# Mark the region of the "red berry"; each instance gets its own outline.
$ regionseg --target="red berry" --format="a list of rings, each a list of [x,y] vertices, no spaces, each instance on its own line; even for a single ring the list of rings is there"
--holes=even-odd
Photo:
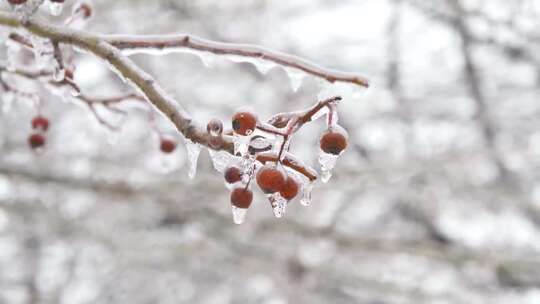
[[[18,5],[23,4],[27,2],[27,0],[8,0],[8,3],[14,5]]]
[[[335,155],[339,155],[342,151],[346,149],[347,145],[347,136],[339,132],[334,131],[330,129],[321,136],[320,141],[320,146],[321,150],[327,153]]]
[[[232,184],[237,182],[241,180],[241,170],[237,167],[234,166],[227,168],[224,174],[225,179],[227,183]]]
[[[162,138],[161,141],[160,146],[160,150],[164,153],[172,153],[176,148],[176,143],[174,140],[166,138]]]
[[[263,192],[267,193],[273,193],[281,191],[285,185],[286,177],[281,171],[275,168],[269,166],[265,166],[259,170],[256,177],[257,183]]]
[[[40,115],[34,117],[31,122],[33,130],[34,129],[39,129],[43,131],[47,131],[49,126],[49,120],[46,118]]]
[[[92,16],[93,12],[92,13],[92,9],[90,5],[86,3],[82,3],[78,9],[76,10],[78,11],[82,11],[83,13],[84,18],[86,19]]]
[[[292,177],[288,177],[283,188],[280,192],[281,196],[287,200],[288,201],[292,200],[293,198],[297,196],[299,188],[298,183]]]
[[[231,193],[231,204],[239,208],[246,209],[250,207],[253,198],[253,194],[251,190],[243,188],[235,188]]]
[[[36,149],[41,147],[45,145],[46,141],[45,137],[42,134],[36,133],[29,135],[28,142],[29,144],[32,149]]]
[[[257,122],[257,117],[253,114],[249,112],[239,112],[235,113],[232,119],[232,127],[235,133],[245,136],[251,134],[255,130]]]

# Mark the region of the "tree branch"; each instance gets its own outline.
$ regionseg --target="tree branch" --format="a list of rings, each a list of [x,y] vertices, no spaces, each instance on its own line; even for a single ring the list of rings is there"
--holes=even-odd
[[[364,87],[369,87],[369,81],[364,77],[354,73],[349,73],[325,68],[304,59],[291,55],[267,49],[263,47],[254,45],[244,44],[225,43],[208,40],[187,34],[179,34],[177,35],[143,36],[111,35],[100,36],[107,42],[128,54],[147,53],[152,50],[157,50],[165,52],[170,52],[180,48],[189,49],[221,55],[232,55],[244,57],[248,57],[271,62],[281,66],[297,69],[314,76],[324,79],[329,82],[345,82],[350,83]]]
[[[50,25],[35,19],[27,22],[23,24],[15,15],[4,12],[0,12],[0,25],[16,28],[24,27],[33,34],[45,38],[50,39],[53,43],[68,44],[81,48],[108,62],[116,72],[131,83],[134,88],[141,92],[151,104],[167,117],[184,136],[194,142],[207,146],[209,137],[205,130],[193,123],[191,118],[187,112],[157,84],[151,76],[136,65],[119,50],[97,35],[82,31]],[[224,143],[220,149],[233,152],[233,142],[229,139],[224,137]]]

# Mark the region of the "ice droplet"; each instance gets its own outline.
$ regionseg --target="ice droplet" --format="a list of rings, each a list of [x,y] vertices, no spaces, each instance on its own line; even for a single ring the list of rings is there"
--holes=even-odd
[[[231,206],[232,208],[233,221],[234,223],[239,225],[243,223],[244,223],[247,212],[248,209],[243,208],[239,208],[235,206]]]
[[[50,14],[54,16],[59,16],[62,12],[64,5],[64,3],[62,2],[55,2],[49,1],[48,7],[49,7]]]
[[[199,144],[195,143],[190,140],[186,140],[187,153],[188,159],[188,166],[189,164],[188,174],[189,178],[193,179],[196,176],[198,158],[201,150],[201,146]]]
[[[53,76],[54,81],[58,82],[62,82],[65,78],[65,69],[58,66],[58,63],[56,66],[55,64]]]
[[[308,180],[304,180],[302,183],[302,187],[301,191],[302,197],[300,201],[301,205],[306,206],[306,207],[311,205],[311,195],[313,187],[313,183],[312,182]]]
[[[284,215],[286,210],[287,204],[287,200],[281,196],[282,195],[278,192],[275,193],[267,195],[268,198],[272,207],[274,215],[277,218],[282,218]]]
[[[322,174],[321,175],[321,179],[324,183],[328,182],[332,175],[332,170],[334,167],[336,163],[339,156],[338,155],[330,154],[322,151],[322,150],[319,152],[319,156],[318,160],[321,167]]]
[[[214,54],[207,52],[199,52],[195,53],[200,59],[205,66],[205,67],[210,68],[212,68],[215,64],[216,60],[216,56]]]

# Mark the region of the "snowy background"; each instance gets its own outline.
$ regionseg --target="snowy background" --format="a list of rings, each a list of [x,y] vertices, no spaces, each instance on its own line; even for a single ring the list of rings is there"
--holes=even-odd
[[[27,147],[31,117],[37,112],[29,101],[3,98],[0,120],[0,303],[363,303],[376,304],[425,303],[540,303],[540,2],[533,0],[462,0],[461,10],[450,0],[312,0],[278,1],[160,0],[98,0],[87,30],[99,33],[147,34],[188,33],[219,41],[251,43],[304,57],[331,68],[363,73],[371,79],[372,87],[358,95],[346,94],[347,88],[331,88],[346,98],[340,106],[340,122],[350,131],[350,148],[340,159],[330,183],[316,185],[309,209],[293,202],[284,219],[275,219],[263,195],[257,193],[245,225],[232,224],[229,195],[206,150],[200,154],[197,177],[189,179],[184,145],[172,158],[164,160],[144,109],[125,106],[129,113],[118,132],[109,131],[96,121],[84,105],[66,103],[37,86],[5,77],[25,89],[38,91],[52,123],[46,151],[38,156]],[[237,107],[248,106],[258,110],[260,118],[313,105],[324,85],[312,77],[305,77],[298,91],[285,70],[276,67],[263,74],[255,66],[218,57],[177,53],[164,56],[135,55],[134,59],[163,85],[201,124],[216,116],[227,123]],[[75,78],[88,96],[109,96],[130,90],[98,60],[79,53]],[[316,121],[297,135],[292,149],[308,163],[317,166],[317,139],[325,124]],[[156,123],[162,132],[174,134],[172,126],[161,118]],[[51,18],[45,10],[39,14],[59,24],[62,18]],[[10,32],[0,27],[2,40]],[[73,1],[69,1],[63,17],[67,16]],[[1,60],[6,59],[4,46],[0,48]],[[3,0],[0,9],[10,10]]]

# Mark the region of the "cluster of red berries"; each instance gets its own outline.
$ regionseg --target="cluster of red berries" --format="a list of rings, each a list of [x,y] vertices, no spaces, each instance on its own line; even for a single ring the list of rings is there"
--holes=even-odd
[[[33,130],[34,130],[32,134],[28,137],[28,143],[31,148],[35,150],[41,148],[45,145],[46,141],[45,134],[49,128],[49,120],[45,117],[40,115],[36,115],[31,121],[31,125]]]
[[[249,188],[251,180],[254,176],[258,186],[264,194],[268,197],[273,208],[279,207],[280,199],[282,204],[287,204],[298,195],[300,188],[300,182],[296,176],[285,170],[278,157],[275,162],[264,164],[256,161],[256,152],[250,149],[247,158],[253,161],[252,165],[241,169],[241,166],[233,165],[228,166],[224,173],[224,178],[227,184],[231,186],[232,190],[230,196],[230,201],[233,207],[243,209],[248,209],[253,201],[253,193]],[[325,153],[333,155],[338,155],[347,148],[347,136],[338,129],[330,126],[327,131],[322,134],[319,141],[320,149]],[[243,137],[251,135],[255,132],[259,123],[256,115],[248,111],[239,111],[234,114],[232,118],[232,125],[233,135]],[[251,138],[261,137],[257,135]]]

